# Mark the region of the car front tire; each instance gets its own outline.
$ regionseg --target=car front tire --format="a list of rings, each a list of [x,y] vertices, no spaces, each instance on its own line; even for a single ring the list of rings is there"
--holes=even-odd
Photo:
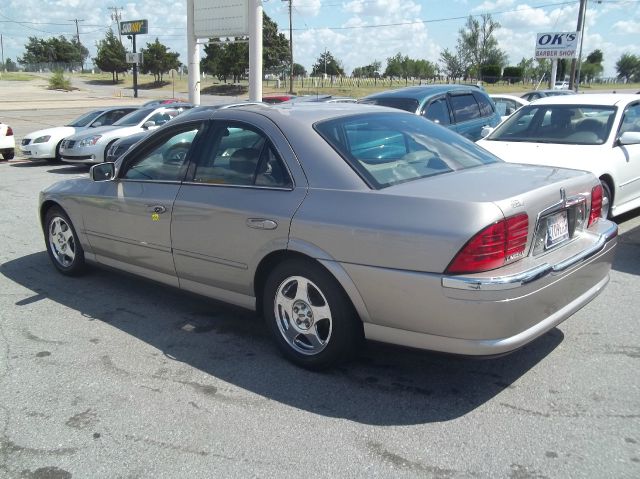
[[[85,263],[84,252],[71,221],[65,212],[60,207],[52,207],[47,212],[45,216],[45,238],[46,246],[49,257],[53,264],[59,272],[65,275],[74,276],[81,274],[85,268]]]
[[[357,349],[363,336],[361,323],[345,292],[333,277],[319,265],[309,260],[299,259],[290,259],[276,266],[265,283],[263,303],[265,320],[279,348],[286,357],[298,366],[313,370],[319,370],[332,366],[349,358]]]

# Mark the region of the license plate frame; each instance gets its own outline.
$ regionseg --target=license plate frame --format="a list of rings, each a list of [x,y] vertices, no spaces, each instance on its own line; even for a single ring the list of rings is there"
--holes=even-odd
[[[568,220],[568,215],[566,210],[547,216],[546,222],[545,241],[545,250],[555,247],[570,239]]]

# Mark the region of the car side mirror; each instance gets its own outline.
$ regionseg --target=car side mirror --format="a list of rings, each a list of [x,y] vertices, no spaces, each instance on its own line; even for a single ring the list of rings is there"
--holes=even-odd
[[[145,129],[148,129],[156,126],[156,123],[153,121],[147,121],[141,126]]]
[[[488,136],[494,129],[493,127],[488,126],[484,126],[482,129],[480,134],[481,138],[484,138]]]
[[[618,139],[618,145],[627,145],[640,144],[640,132],[627,131],[627,132],[622,133]]]
[[[115,164],[112,162],[108,162],[95,165],[90,168],[89,175],[92,181],[98,182],[109,181],[113,180],[115,177]]]
[[[100,122],[96,122],[92,124],[91,127],[96,128],[102,126],[102,123]]]

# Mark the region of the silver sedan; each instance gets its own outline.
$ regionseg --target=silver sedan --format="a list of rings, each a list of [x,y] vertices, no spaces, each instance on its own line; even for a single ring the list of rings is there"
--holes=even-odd
[[[50,259],[59,272],[68,275],[81,274],[86,262],[113,267],[193,292],[262,312],[282,353],[296,364],[309,368],[324,368],[351,355],[362,338],[439,351],[477,356],[502,354],[517,349],[550,330],[594,298],[606,286],[616,242],[617,225],[600,217],[602,191],[599,181],[590,173],[575,170],[505,163],[466,139],[416,115],[373,105],[247,106],[185,115],[149,135],[115,162],[93,166],[89,178],[68,179],[42,191],[39,211]]]

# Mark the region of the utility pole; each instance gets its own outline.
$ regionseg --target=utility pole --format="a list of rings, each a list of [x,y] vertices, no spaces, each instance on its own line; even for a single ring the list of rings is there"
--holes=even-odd
[[[123,14],[119,13],[124,9],[121,7],[108,7],[107,9],[112,11],[111,17],[112,21],[115,21],[117,25],[120,42],[121,43],[122,43],[121,34],[120,22]]]
[[[84,22],[86,20],[82,19],[71,19],[67,21],[75,22],[76,28],[76,37],[80,56],[81,66],[81,70],[84,70],[84,61],[82,57],[82,51],[81,47],[82,47],[80,40],[78,23],[80,22]]]
[[[0,36],[0,44],[1,58],[1,62],[3,70],[4,71],[6,72],[6,66],[4,62],[4,56],[3,41],[3,37],[1,33]]]
[[[294,69],[293,56],[293,52],[292,29],[292,0],[282,0],[284,1],[288,1],[289,23],[289,36],[290,58],[290,72],[289,93],[294,94],[293,85]]]
[[[587,0],[580,0],[579,12],[578,17],[577,26],[577,30],[580,35],[580,53],[582,49],[583,39],[584,18],[586,14]],[[577,90],[575,83],[576,77],[576,65],[578,61],[581,61],[581,57],[577,60],[574,57],[571,64],[571,71],[569,89],[572,90]]]

